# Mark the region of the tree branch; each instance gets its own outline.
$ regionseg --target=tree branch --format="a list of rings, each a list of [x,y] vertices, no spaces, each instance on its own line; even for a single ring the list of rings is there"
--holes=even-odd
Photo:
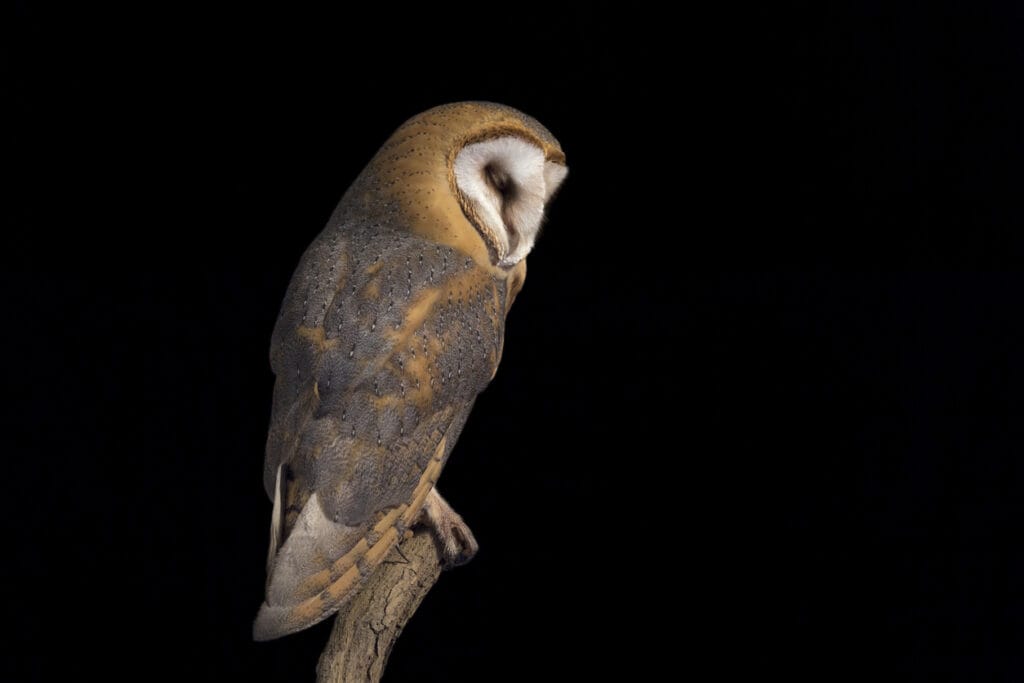
[[[380,680],[394,644],[406,624],[439,577],[441,570],[441,558],[431,531],[424,527],[418,527],[412,536],[402,541],[387,557],[352,600],[337,613],[332,631],[317,667],[317,683],[350,683],[354,681],[368,681],[375,683]]]

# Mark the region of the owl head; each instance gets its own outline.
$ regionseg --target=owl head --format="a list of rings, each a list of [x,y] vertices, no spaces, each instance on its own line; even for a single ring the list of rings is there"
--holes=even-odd
[[[564,154],[556,138],[536,120],[508,106],[483,102],[463,102],[436,107],[411,118],[392,135],[363,173],[374,183],[367,196],[397,202],[411,231],[470,254],[481,266],[504,271],[514,268],[530,253],[542,226],[546,206],[568,173]]]

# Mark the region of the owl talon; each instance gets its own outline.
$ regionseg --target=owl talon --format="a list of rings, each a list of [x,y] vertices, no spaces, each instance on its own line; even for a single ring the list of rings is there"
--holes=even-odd
[[[448,569],[465,564],[472,559],[478,550],[479,546],[469,527],[463,520],[440,495],[435,488],[428,495],[419,521],[430,526],[441,549],[444,568]]]

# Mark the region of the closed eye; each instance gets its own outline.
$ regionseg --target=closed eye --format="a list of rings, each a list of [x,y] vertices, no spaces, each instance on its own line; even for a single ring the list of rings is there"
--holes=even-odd
[[[501,197],[503,202],[508,202],[514,200],[516,195],[516,186],[508,172],[495,163],[485,165],[484,171],[484,175],[489,185],[498,192]]]

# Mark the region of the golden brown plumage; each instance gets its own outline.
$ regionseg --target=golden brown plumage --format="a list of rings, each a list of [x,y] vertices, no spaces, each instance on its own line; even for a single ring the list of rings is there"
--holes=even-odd
[[[475,399],[495,373],[501,356],[505,316],[525,277],[525,259],[508,266],[511,242],[476,212],[493,194],[466,193],[452,170],[462,149],[483,141],[511,139],[513,154],[520,143],[542,151],[544,164],[555,164],[557,180],[541,188],[548,199],[564,175],[564,155],[554,138],[534,120],[510,108],[486,103],[463,103],[435,108],[408,121],[391,136],[345,194],[327,225],[304,254],[286,294],[272,340],[271,363],[276,377],[263,480],[273,504],[266,598],[255,623],[254,636],[262,641],[301,630],[333,614],[345,602],[421,514]],[[496,201],[513,201],[512,195],[493,195]]]

